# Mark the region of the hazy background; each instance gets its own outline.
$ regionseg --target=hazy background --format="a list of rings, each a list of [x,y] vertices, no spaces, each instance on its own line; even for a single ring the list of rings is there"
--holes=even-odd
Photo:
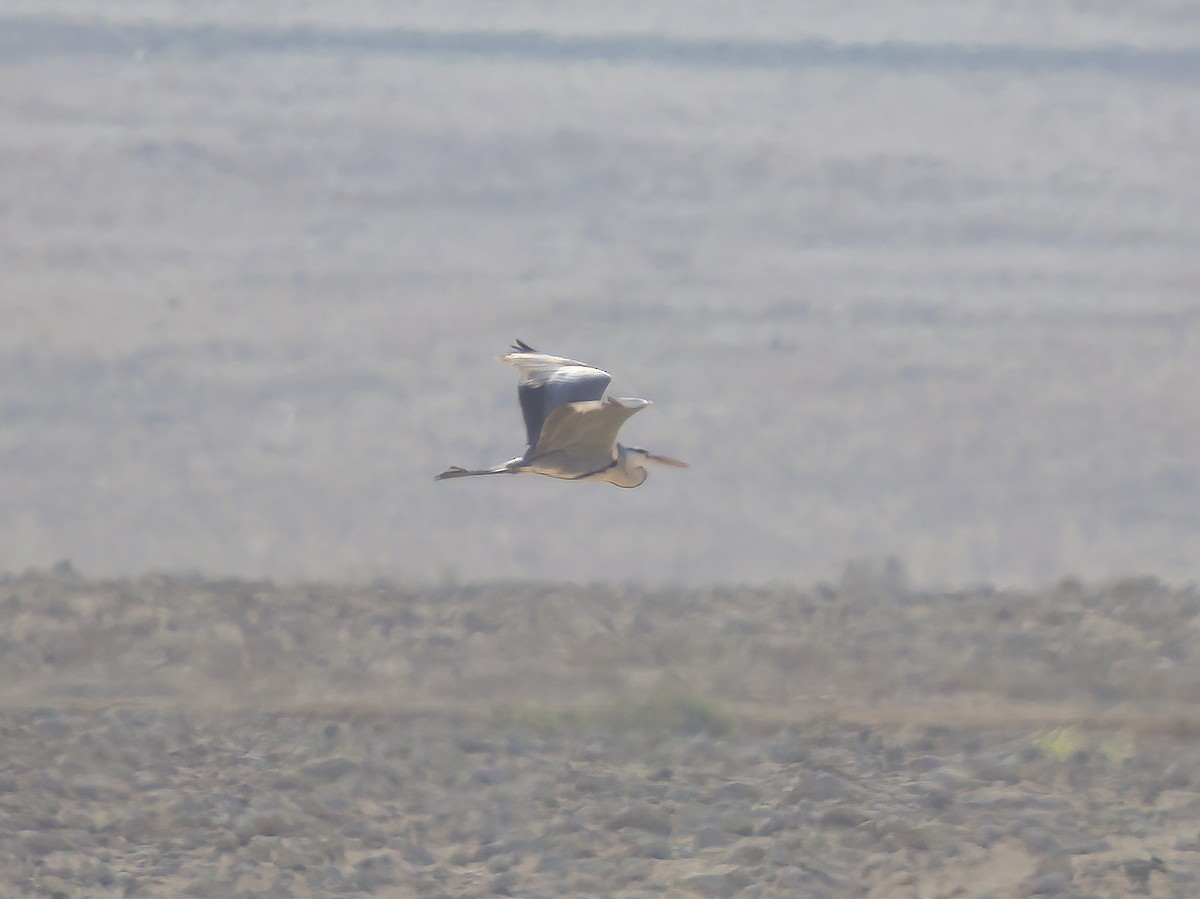
[[[1020,582],[1143,571],[1176,580],[1200,576],[1200,14],[1193,3],[745,4],[677,3],[602,4],[163,2],[8,2],[0,23],[0,569],[70,560],[92,575],[166,568],[273,577],[534,578],[664,582],[811,580],[836,574],[848,558],[895,556],[918,582]],[[693,463],[690,472],[659,471],[637,492],[535,479],[433,483],[446,464],[497,464],[523,450],[514,374],[495,360],[513,338],[610,369],[615,393],[655,399],[623,437]]]

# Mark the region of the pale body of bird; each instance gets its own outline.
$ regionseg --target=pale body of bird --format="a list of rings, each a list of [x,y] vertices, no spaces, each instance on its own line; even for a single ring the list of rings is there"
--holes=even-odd
[[[437,480],[496,474],[529,473],[570,480],[603,482],[626,488],[638,487],[646,480],[648,463],[684,468],[686,463],[617,442],[617,433],[628,418],[653,403],[645,399],[604,397],[612,376],[604,371],[575,360],[540,353],[518,340],[510,353],[501,359],[519,368],[518,394],[527,430],[527,452],[494,469],[468,470],[454,465],[437,476]]]

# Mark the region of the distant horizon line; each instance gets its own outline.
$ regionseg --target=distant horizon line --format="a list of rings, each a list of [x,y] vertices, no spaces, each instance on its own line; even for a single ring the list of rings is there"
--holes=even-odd
[[[537,62],[654,65],[665,67],[764,70],[855,68],[911,72],[1009,72],[1030,75],[1086,72],[1153,79],[1194,80],[1200,77],[1200,47],[1148,48],[1113,43],[1065,47],[1008,43],[887,41],[873,42],[840,42],[818,37],[789,40],[744,38],[680,38],[643,33],[576,35],[526,29],[501,31],[482,29],[439,30],[401,27],[373,28],[328,28],[306,25],[277,28],[217,25],[116,24],[97,20],[76,22],[54,17],[0,17],[0,65],[66,55],[143,57],[149,54],[227,55],[355,52],[376,56],[436,56],[478,58],[506,58]]]

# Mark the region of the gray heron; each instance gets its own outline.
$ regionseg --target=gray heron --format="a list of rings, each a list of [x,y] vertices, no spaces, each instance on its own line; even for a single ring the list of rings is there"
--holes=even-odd
[[[518,339],[509,353],[501,358],[519,369],[518,395],[526,426],[528,447],[524,454],[496,468],[472,471],[455,465],[436,476],[436,480],[486,475],[528,473],[569,480],[606,482],[626,489],[640,486],[647,478],[647,464],[658,464],[685,469],[687,463],[617,442],[617,433],[628,418],[653,403],[644,399],[603,396],[612,378],[607,372],[572,359],[540,353]]]

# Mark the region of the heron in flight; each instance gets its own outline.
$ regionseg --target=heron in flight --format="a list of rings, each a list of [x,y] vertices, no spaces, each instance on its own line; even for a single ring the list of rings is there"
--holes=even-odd
[[[518,395],[527,431],[527,452],[496,468],[471,471],[455,465],[435,477],[439,480],[483,475],[529,473],[570,480],[602,481],[624,488],[638,487],[647,479],[646,465],[654,463],[680,468],[688,467],[685,462],[616,442],[617,434],[626,419],[652,403],[646,399],[603,397],[612,375],[579,361],[540,353],[518,339],[511,352],[501,358],[519,369]]]

